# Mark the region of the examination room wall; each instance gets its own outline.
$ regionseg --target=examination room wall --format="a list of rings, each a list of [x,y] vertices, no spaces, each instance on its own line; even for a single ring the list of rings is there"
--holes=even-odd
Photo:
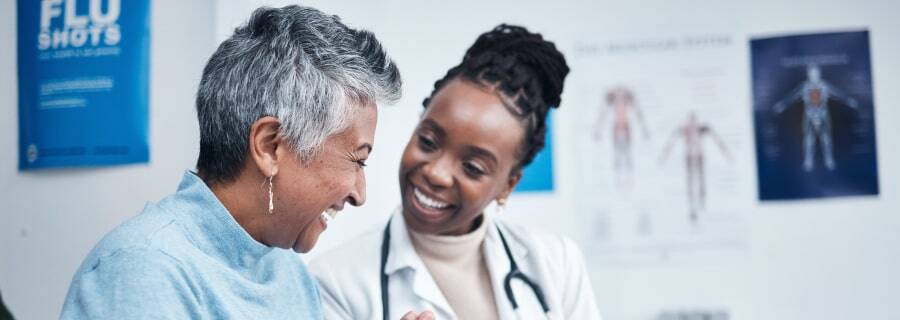
[[[16,64],[16,1],[0,1],[0,44],[7,49],[0,50],[0,94],[1,127],[0,144],[5,151],[0,158],[0,265],[0,292],[5,303],[17,319],[58,319],[72,276],[91,248],[110,230],[125,220],[139,213],[148,201],[156,201],[175,191],[184,171],[194,166],[199,148],[199,132],[193,103],[204,64],[217,45],[214,39],[215,1],[205,0],[192,1],[158,0],[151,3],[149,128],[150,164],[86,169],[54,169],[25,172],[17,171],[18,120]]]
[[[900,152],[894,146],[900,138],[900,112],[895,106],[900,97],[900,23],[890,13],[900,11],[895,1],[664,1],[462,1],[304,1],[308,5],[342,17],[350,25],[373,30],[401,68],[405,93],[398,104],[380,109],[375,147],[367,169],[368,199],[365,207],[344,210],[306,258],[310,259],[368,230],[381,227],[399,203],[397,170],[400,156],[435,81],[457,62],[479,34],[502,22],[521,24],[555,42],[572,67],[560,107],[553,115],[553,191],[516,193],[510,200],[504,219],[567,235],[578,242],[585,255],[600,310],[605,319],[651,320],[679,314],[727,314],[729,319],[900,319],[900,274],[900,169]],[[194,165],[198,149],[198,132],[193,100],[203,65],[216,46],[259,5],[282,6],[296,1],[152,1],[150,100],[150,164],[86,169],[17,171],[17,152],[0,154],[0,287],[5,302],[18,319],[57,318],[73,272],[92,246],[110,229],[174,190],[182,172]],[[750,40],[772,36],[860,30],[869,30],[879,186],[877,195],[769,202],[758,200],[757,162],[754,154]],[[636,152],[664,144],[675,122],[670,118],[691,107],[659,108],[693,99],[699,89],[705,99],[722,103],[697,109],[721,135],[733,159],[717,155],[713,144],[708,144],[709,211],[721,210],[722,223],[701,224],[687,232],[664,232],[681,214],[674,196],[651,197],[639,216],[628,215],[634,204],[616,199],[629,196],[598,187],[594,180],[614,179],[601,174],[585,179],[587,169],[608,166],[610,158],[583,136],[603,91],[618,83],[631,86],[643,103],[650,138],[635,139]],[[17,151],[17,106],[15,1],[0,2],[0,43],[9,48],[0,52],[0,93],[1,120],[0,146]],[[597,52],[612,46],[629,47],[687,39],[711,39],[717,48],[652,50],[611,57]],[[660,171],[670,173],[639,178],[681,181],[684,174],[677,146],[668,160],[656,162],[659,152],[647,152]],[[699,70],[712,76],[699,82],[692,76]],[[676,90],[679,83],[701,83]],[[645,68],[625,68],[646,61]]]

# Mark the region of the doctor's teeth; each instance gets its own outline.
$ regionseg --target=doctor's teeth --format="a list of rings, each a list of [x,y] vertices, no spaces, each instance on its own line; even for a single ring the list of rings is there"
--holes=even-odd
[[[422,204],[430,208],[439,209],[448,208],[449,204],[433,199],[427,196],[423,193],[417,188],[414,188],[414,194],[417,200]]]

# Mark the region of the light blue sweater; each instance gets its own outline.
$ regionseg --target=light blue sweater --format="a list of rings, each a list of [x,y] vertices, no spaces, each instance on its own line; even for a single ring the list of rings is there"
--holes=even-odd
[[[141,214],[120,225],[102,239],[87,257],[73,278],[60,319],[321,319],[320,299],[316,285],[298,254],[290,250],[268,247],[256,241],[238,224],[201,179],[191,172],[186,172],[177,192],[154,205],[148,205]]]

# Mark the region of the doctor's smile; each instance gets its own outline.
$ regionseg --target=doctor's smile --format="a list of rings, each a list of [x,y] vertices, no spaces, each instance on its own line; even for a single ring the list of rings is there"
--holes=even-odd
[[[419,210],[422,218],[439,219],[443,217],[447,214],[452,214],[452,210],[455,206],[428,196],[424,193],[419,188],[413,187],[413,191],[414,197],[413,196],[414,203]]]

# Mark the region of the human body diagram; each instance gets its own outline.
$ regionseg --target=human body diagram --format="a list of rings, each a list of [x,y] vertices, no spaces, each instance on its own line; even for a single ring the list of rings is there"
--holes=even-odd
[[[661,155],[660,162],[664,162],[676,141],[680,139],[684,142],[684,156],[686,168],[687,195],[690,221],[697,224],[699,213],[705,208],[706,194],[705,172],[703,142],[706,137],[711,138],[725,157],[731,161],[730,153],[722,140],[709,125],[698,120],[696,113],[691,112],[687,120],[674,131],[667,142]]]
[[[802,100],[803,110],[802,126],[803,142],[803,171],[810,172],[815,168],[815,152],[816,144],[820,145],[824,167],[830,171],[835,170],[836,166],[833,153],[832,124],[828,103],[830,99],[836,100],[853,109],[858,110],[857,101],[822,79],[820,68],[816,65],[808,65],[807,70],[807,79],[802,82],[786,97],[774,104],[772,108],[776,115],[780,115],[789,108],[795,105],[795,101]]]
[[[616,180],[619,186],[626,186],[631,184],[631,173],[633,169],[632,138],[632,132],[633,122],[638,122],[645,139],[650,137],[640,109],[636,101],[632,90],[623,86],[618,86],[609,90],[605,96],[605,104],[603,105],[595,124],[593,134],[594,141],[599,141],[607,129],[607,117],[612,113],[611,134],[613,149],[613,167],[616,174]]]

